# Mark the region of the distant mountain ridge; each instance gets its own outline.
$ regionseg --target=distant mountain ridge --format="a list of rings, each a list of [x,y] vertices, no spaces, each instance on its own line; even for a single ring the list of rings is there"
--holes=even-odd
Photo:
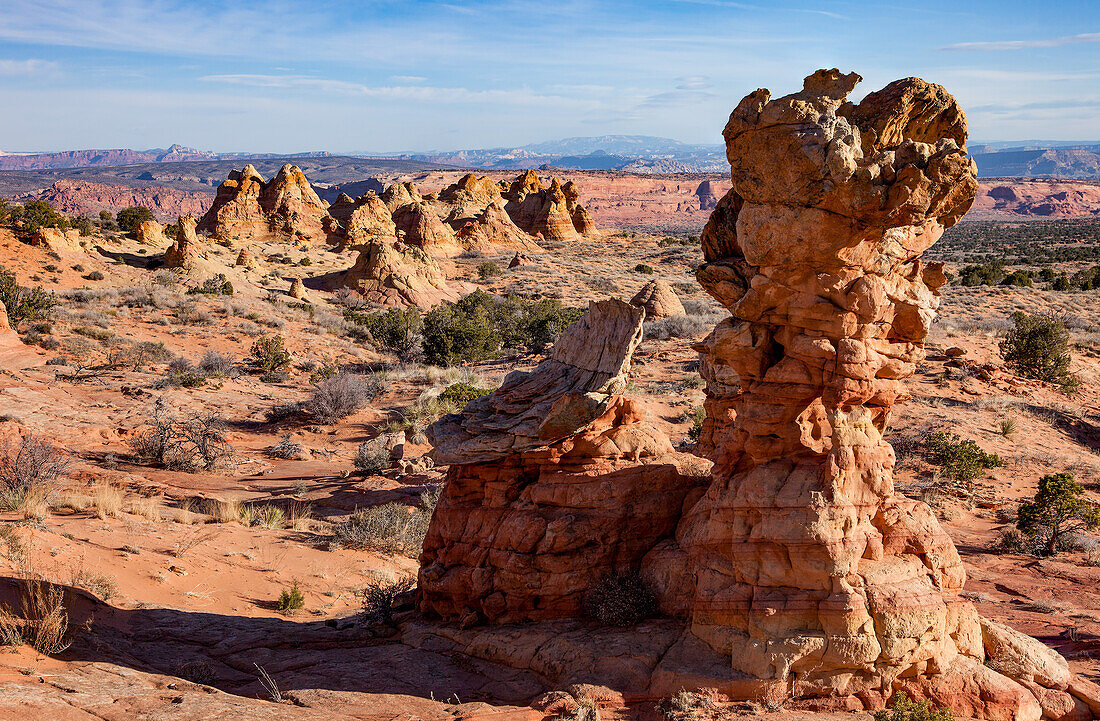
[[[729,169],[722,144],[691,144],[664,137],[643,135],[604,135],[566,138],[513,147],[388,153],[355,152],[344,157],[402,162],[413,165],[488,170],[542,169],[619,171],[646,175],[684,173],[726,173]],[[1088,142],[1027,140],[1012,142],[971,143],[970,150],[977,164],[980,177],[1002,177],[1070,179],[1100,179],[1100,143]],[[166,149],[138,150],[125,149],[64,151],[52,153],[0,153],[0,170],[51,170],[226,161],[241,163],[275,159],[310,160],[342,157],[324,151],[292,155],[207,152],[174,144]]]
[[[285,157],[277,154],[219,153],[198,150],[173,143],[168,149],[135,150],[131,149],[97,149],[28,153],[20,153],[0,151],[0,170],[54,170],[90,167],[107,167],[124,165],[227,160],[248,160],[278,157]],[[329,152],[313,152],[291,156],[309,158],[331,156]]]

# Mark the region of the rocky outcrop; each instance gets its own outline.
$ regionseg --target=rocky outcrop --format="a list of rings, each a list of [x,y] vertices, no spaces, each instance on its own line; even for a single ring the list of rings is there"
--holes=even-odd
[[[343,193],[328,210],[340,227],[339,235],[341,239],[340,243],[343,248],[354,248],[379,238],[392,238],[396,236],[396,227],[389,210],[381,199],[373,192],[368,192],[356,200]]]
[[[441,221],[429,203],[422,201],[416,201],[400,206],[392,212],[392,219],[401,240],[408,244],[429,251],[444,254],[457,248],[453,230]]]
[[[421,195],[415,185],[409,182],[391,184],[383,191],[382,200],[391,213],[401,206],[416,202],[420,202],[422,199]]]
[[[160,246],[166,241],[162,226],[155,220],[148,220],[142,222],[135,231],[135,238],[137,242],[146,245]]]
[[[631,300],[631,304],[645,309],[647,320],[655,320],[685,314],[685,309],[679,298],[665,279],[657,278],[644,285]]]
[[[331,220],[325,205],[315,193],[300,168],[290,164],[284,165],[269,183],[250,163],[240,171],[231,171],[228,178],[219,187],[213,204],[198,224],[198,231],[223,238],[247,239],[272,235],[281,235],[305,241],[324,239],[327,235],[327,228]]]
[[[163,261],[163,266],[169,268],[182,268],[188,270],[198,270],[205,257],[195,231],[197,222],[194,216],[186,215],[177,220],[177,232],[175,240],[165,251]]]
[[[242,248],[238,254],[234,264],[235,266],[249,268],[255,267],[259,264],[252,252],[246,248]]]
[[[528,265],[532,262],[530,257],[523,253],[517,251],[511,260],[508,265],[509,269]]]
[[[431,523],[423,551],[418,585],[422,611],[466,625],[479,622],[508,623],[573,617],[581,614],[585,597],[597,581],[606,574],[636,571],[644,553],[672,533],[686,500],[696,497],[706,479],[706,461],[674,452],[666,435],[650,423],[638,402],[623,396],[632,354],[640,340],[644,311],[617,300],[593,303],[587,314],[564,333],[549,357],[532,372],[512,372],[498,391],[470,402],[461,414],[445,416],[427,429],[435,461],[451,464],[444,490]]]
[[[56,228],[40,227],[34,233],[31,239],[31,245],[45,248],[56,253],[78,253],[84,251],[78,230],[63,230]]]
[[[390,240],[375,240],[362,246],[355,264],[337,276],[337,284],[361,292],[367,301],[386,306],[414,306],[425,309],[446,301],[454,301],[461,297],[466,286],[459,282],[449,282],[434,258],[421,248]]]
[[[566,196],[559,181],[554,177],[549,188],[544,188],[537,174],[533,170],[528,170],[513,182],[504,196],[507,200],[506,210],[518,227],[533,236],[539,237],[548,242],[563,242],[576,240],[579,236],[573,222],[572,213],[568,205]]]
[[[292,298],[303,301],[308,301],[308,295],[303,280],[299,278],[292,279],[288,294]]]
[[[60,179],[44,191],[31,193],[20,197],[20,201],[39,200],[47,202],[60,212],[72,215],[96,215],[105,210],[113,214],[125,208],[139,206],[148,207],[158,219],[166,221],[188,213],[200,215],[210,207],[211,198],[208,193],[157,185],[138,187],[98,183],[80,180]]]
[[[925,504],[895,494],[892,482],[893,453],[883,435],[892,405],[906,396],[902,383],[924,357],[923,344],[945,279],[941,264],[923,262],[919,256],[969,209],[977,188],[973,163],[966,153],[966,117],[944,88],[913,78],[898,81],[852,105],[845,99],[860,78],[831,70],[814,73],[799,93],[773,100],[765,89],[749,94],[734,111],[724,132],[734,187],[718,205],[704,234],[700,283],[732,313],[700,346],[705,374],[739,390],[711,405],[709,454],[715,462],[710,489],[682,520],[676,534],[679,551],[650,560],[677,582],[667,594],[691,621],[690,635],[730,664],[727,688],[755,679],[779,685],[786,696],[839,699],[868,708],[880,707],[897,689],[953,707],[957,713],[988,719],[1039,719],[1041,702],[1016,671],[986,667],[982,625],[973,606],[959,596],[966,576],[957,550]]]
[[[10,324],[5,305],[0,300],[0,369],[7,370],[12,370],[28,368],[34,366],[41,365],[44,361],[32,347],[25,345]]]

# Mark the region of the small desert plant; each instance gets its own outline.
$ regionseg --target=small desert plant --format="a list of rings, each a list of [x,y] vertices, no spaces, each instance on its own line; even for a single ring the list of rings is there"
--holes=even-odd
[[[1016,422],[1012,419],[1004,419],[999,422],[998,431],[1004,437],[1009,438],[1015,435],[1017,428]]]
[[[393,623],[395,606],[398,597],[412,590],[415,586],[415,579],[407,577],[396,580],[377,579],[363,589],[363,612],[367,619],[374,623],[388,625]]]
[[[254,342],[250,350],[250,361],[258,368],[266,373],[277,371],[287,368],[290,364],[291,356],[285,347],[285,342],[282,336],[277,335],[269,337],[263,337]]]
[[[585,610],[590,617],[602,625],[609,626],[631,626],[658,613],[655,596],[637,575],[629,574],[608,574],[595,583],[585,598]]]
[[[934,708],[929,700],[917,702],[911,701],[904,692],[900,692],[895,695],[892,706],[889,710],[883,710],[873,713],[874,721],[953,721],[953,714],[949,708]]]
[[[69,618],[65,602],[65,593],[62,587],[48,583],[38,578],[31,577],[23,580],[20,592],[21,613],[17,614],[8,606],[0,604],[0,634],[7,643],[27,643],[40,653],[50,655],[60,653],[69,647],[71,641],[68,624]]]
[[[652,266],[643,263],[639,263],[633,268],[634,272],[650,275],[654,273]]]
[[[210,350],[205,353],[199,363],[198,368],[205,375],[209,377],[226,377],[232,374],[234,370],[233,359],[228,356],[216,351]]]
[[[91,500],[97,517],[103,520],[117,517],[121,514],[123,507],[123,494],[117,487],[105,482],[96,486],[91,495]]]
[[[289,589],[284,589],[281,594],[276,604],[279,611],[285,613],[290,613],[302,609],[305,605],[305,597],[299,587],[298,581],[295,579]]]
[[[323,423],[330,423],[350,415],[380,394],[382,387],[382,381],[373,377],[366,380],[361,376],[349,373],[341,373],[333,377],[323,380],[316,385],[312,397],[303,405],[303,409]]]
[[[449,386],[440,393],[438,397],[441,403],[452,404],[459,409],[463,408],[471,401],[477,398],[491,394],[494,390],[480,388],[464,382],[459,382]]]
[[[257,522],[266,528],[273,529],[281,528],[285,518],[285,513],[281,507],[270,504],[265,504],[257,509]]]
[[[69,458],[65,453],[48,441],[33,434],[27,434],[17,444],[6,441],[0,444],[0,510],[16,510],[29,501],[36,502],[44,501],[57,489],[70,466]]]
[[[480,263],[477,267],[478,276],[482,280],[486,280],[492,277],[501,275],[502,271],[500,267],[493,261],[487,261]]]
[[[700,712],[706,712],[715,708],[714,700],[710,696],[682,689],[670,697],[663,699],[655,709],[669,721],[693,721],[701,716]]]
[[[376,551],[389,554],[400,553],[413,559],[419,556],[434,506],[430,499],[423,499],[415,509],[400,503],[389,503],[355,511],[346,521],[333,527],[330,546]]]
[[[701,435],[703,423],[706,417],[706,409],[702,406],[696,406],[693,410],[690,417],[692,424],[687,433],[687,438],[693,443],[697,443]]]
[[[1043,539],[1043,555],[1055,555],[1065,540],[1073,534],[1100,527],[1100,509],[1094,504],[1080,497],[1085,489],[1068,473],[1059,473],[1043,476],[1039,481],[1038,488],[1032,501],[1023,503],[1020,507],[1017,516],[1017,528],[1029,537]]]
[[[228,523],[240,520],[240,510],[241,506],[240,502],[233,499],[206,499],[202,505],[203,511],[216,523]]]
[[[1064,392],[1074,392],[1079,386],[1080,380],[1069,371],[1071,356],[1068,349],[1069,333],[1063,320],[1053,315],[1034,316],[1021,312],[1017,312],[1012,315],[1013,328],[1009,329],[1000,344],[1000,350],[1008,366],[1016,372],[1025,377],[1059,384]]]
[[[265,669],[257,664],[253,664],[259,673],[258,679],[260,684],[263,688],[272,702],[279,703],[283,703],[283,697],[274,679],[268,673]]]
[[[296,417],[302,412],[302,404],[299,402],[275,402],[265,413],[265,420],[269,423],[277,423],[292,418]]]
[[[14,274],[0,266],[0,302],[4,305],[10,326],[16,329],[23,323],[49,319],[58,303],[56,296],[52,293],[45,291],[40,287],[30,288],[20,286]]]
[[[390,452],[380,444],[372,441],[365,441],[359,445],[356,457],[354,461],[355,468],[364,475],[377,475],[391,466]]]
[[[287,460],[296,458],[302,453],[302,446],[291,438],[289,433],[283,435],[279,442],[267,449],[267,454],[270,456]]]
[[[947,477],[960,483],[968,483],[978,477],[983,470],[1002,466],[1001,459],[995,454],[987,454],[972,440],[962,440],[957,434],[937,431],[929,436],[927,444],[931,462],[940,466]]]
[[[218,274],[216,277],[205,280],[202,285],[189,289],[186,294],[193,295],[221,295],[232,296],[234,293],[234,287],[224,274]]]

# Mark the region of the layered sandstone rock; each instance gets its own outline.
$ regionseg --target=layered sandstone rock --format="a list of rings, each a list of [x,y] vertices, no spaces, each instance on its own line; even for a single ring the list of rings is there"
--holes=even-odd
[[[308,301],[308,295],[302,278],[293,278],[288,293],[289,296],[298,300]]]
[[[7,370],[21,369],[42,364],[44,361],[32,347],[25,345],[10,324],[5,305],[0,300],[0,369]]]
[[[645,309],[647,320],[655,320],[685,314],[685,309],[679,298],[665,279],[657,278],[644,285],[631,300],[631,304]]]
[[[80,236],[78,230],[69,230],[65,231],[55,228],[39,227],[31,238],[31,245],[45,248],[56,253],[68,253],[83,252],[84,248],[81,244]]]
[[[234,264],[235,266],[249,268],[254,267],[258,264],[256,259],[252,252],[246,248],[242,248],[238,254]]]
[[[148,220],[142,222],[135,231],[135,238],[140,244],[160,246],[165,241],[164,230],[160,223],[155,220]]]
[[[529,170],[511,183],[503,196],[507,201],[505,208],[517,226],[529,234],[550,241],[562,242],[575,240],[581,235],[599,235],[588,212],[578,202],[579,193],[575,184],[570,182],[563,187],[557,178],[553,178],[549,187],[544,187],[535,171]]]
[[[906,397],[902,384],[924,357],[923,346],[945,278],[940,264],[922,262],[919,256],[969,209],[977,187],[973,162],[966,156],[966,118],[946,90],[914,78],[900,80],[854,105],[845,99],[860,77],[831,70],[814,73],[800,93],[773,100],[765,89],[749,94],[734,111],[724,131],[733,184],[705,229],[700,283],[732,313],[701,345],[706,374],[740,392],[716,400],[709,450],[715,463],[711,487],[680,523],[676,538],[683,555],[659,559],[679,571],[668,578],[693,579],[690,595],[676,594],[691,622],[691,634],[731,664],[729,683],[754,678],[781,685],[788,696],[845,698],[875,708],[899,689],[954,707],[959,713],[993,719],[1039,719],[1040,701],[1020,684],[1019,673],[986,668],[981,624],[973,606],[959,596],[966,576],[955,547],[926,505],[893,493],[893,451],[882,438],[892,404]],[[1029,681],[1063,694],[1066,686],[1038,673]]]
[[[219,237],[247,239],[277,234],[304,240],[324,239],[327,235],[327,227],[331,219],[325,206],[310,185],[300,168],[290,164],[284,165],[269,183],[250,163],[240,171],[231,171],[227,179],[219,186],[215,200],[198,225],[198,231]]]
[[[594,303],[585,317],[565,331],[549,357],[532,372],[512,372],[498,391],[471,402],[462,413],[444,417],[427,430],[436,461],[451,464],[444,491],[430,525],[422,556],[419,584],[421,610],[465,625],[480,622],[505,623],[573,617],[581,614],[584,598],[596,581],[608,573],[636,571],[643,554],[673,531],[687,499],[695,500],[706,478],[706,461],[674,452],[666,435],[646,420],[645,412],[636,401],[622,396],[633,352],[641,338],[643,311],[618,300]]]
[[[363,196],[354,200],[345,194],[341,194],[333,205],[329,208],[329,212],[339,225],[340,229],[341,245],[345,248],[354,248],[365,244],[376,238],[396,237],[396,227],[390,212],[381,198],[373,192],[368,191]]]
[[[416,201],[403,205],[392,211],[392,218],[401,239],[408,244],[428,251],[445,254],[457,248],[455,237],[451,228],[442,222],[429,203],[422,201]]]
[[[196,230],[197,220],[191,215],[187,215],[178,219],[176,237],[172,245],[167,248],[164,254],[163,265],[168,268],[181,268],[189,270],[197,270],[203,261],[204,255],[197,237]]]
[[[426,309],[445,301],[454,301],[461,297],[465,288],[465,284],[449,281],[435,260],[421,248],[390,240],[374,240],[363,245],[353,266],[339,275],[337,279],[338,285],[360,291],[368,301],[385,306],[415,306]]]

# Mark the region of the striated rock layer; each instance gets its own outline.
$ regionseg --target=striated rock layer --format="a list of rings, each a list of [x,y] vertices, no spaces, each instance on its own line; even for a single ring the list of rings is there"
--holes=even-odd
[[[632,353],[640,340],[644,311],[617,300],[594,303],[584,318],[565,331],[549,358],[531,372],[512,372],[497,392],[471,402],[462,413],[444,417],[427,430],[437,461],[451,464],[445,488],[432,520],[422,554],[419,583],[421,610],[466,625],[479,622],[506,623],[566,618],[581,615],[584,599],[594,583],[607,574],[636,571],[645,552],[673,533],[686,502],[695,501],[707,479],[707,461],[674,451],[666,435],[648,422],[639,403],[623,396]]]
[[[966,153],[967,124],[963,113],[946,90],[913,77],[895,82],[854,105],[845,99],[860,77],[831,70],[807,77],[803,92],[772,100],[767,89],[751,93],[735,108],[724,131],[733,187],[717,206],[702,240],[706,260],[698,279],[731,313],[700,346],[705,376],[723,389],[708,405],[707,449],[714,463],[712,484],[676,530],[680,555],[670,557],[691,594],[678,594],[680,610],[691,619],[690,633],[731,663],[731,683],[742,677],[772,681],[796,698],[839,697],[874,709],[900,688],[982,719],[1040,718],[1042,701],[1018,682],[986,667],[982,629],[974,607],[959,597],[966,576],[956,549],[927,506],[893,493],[893,451],[883,436],[892,405],[906,396],[902,384],[924,357],[923,345],[945,280],[941,264],[925,264],[919,256],[969,209],[977,188],[974,165]],[[1072,707],[1066,683],[1043,687]],[[1046,648],[1027,638],[1032,658]]]
[[[219,187],[213,204],[198,223],[197,230],[218,237],[248,239],[279,234],[307,241],[325,238],[331,218],[325,204],[317,195],[299,167],[289,164],[284,165],[270,182],[266,181],[253,165],[248,164],[240,171],[231,171],[227,179]]]

